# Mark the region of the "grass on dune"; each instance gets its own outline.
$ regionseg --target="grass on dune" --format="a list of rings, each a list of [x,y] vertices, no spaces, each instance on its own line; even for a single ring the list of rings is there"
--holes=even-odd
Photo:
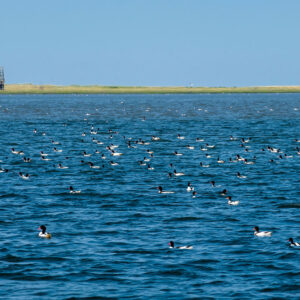
[[[175,87],[158,87],[112,86],[104,86],[92,85],[88,86],[72,85],[67,86],[47,85],[19,84],[6,84],[4,90],[0,91],[0,94],[121,94],[125,93],[134,94],[143,93],[147,94],[156,93],[296,93],[300,92],[300,86],[269,86],[247,87]]]

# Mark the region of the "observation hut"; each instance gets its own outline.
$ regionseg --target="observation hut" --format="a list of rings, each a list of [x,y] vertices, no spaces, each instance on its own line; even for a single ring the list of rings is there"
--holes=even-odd
[[[0,67],[0,90],[4,90],[4,84],[5,80],[4,75],[4,71],[3,67]]]

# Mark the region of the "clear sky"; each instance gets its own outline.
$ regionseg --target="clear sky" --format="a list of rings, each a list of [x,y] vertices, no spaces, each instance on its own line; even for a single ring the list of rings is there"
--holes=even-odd
[[[5,67],[6,83],[65,84],[74,84],[176,86],[185,86],[192,83],[196,86],[242,86],[265,85],[300,85],[300,0],[110,0],[2,0],[0,4],[0,65]]]

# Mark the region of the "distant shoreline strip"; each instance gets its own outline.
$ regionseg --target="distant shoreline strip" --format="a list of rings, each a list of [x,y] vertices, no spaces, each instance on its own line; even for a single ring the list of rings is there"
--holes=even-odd
[[[68,86],[46,85],[20,84],[5,84],[5,89],[0,91],[0,95],[3,94],[190,94],[213,93],[300,93],[300,86],[269,86],[247,87],[151,87],[107,86],[100,86],[96,85],[86,86],[72,85]]]

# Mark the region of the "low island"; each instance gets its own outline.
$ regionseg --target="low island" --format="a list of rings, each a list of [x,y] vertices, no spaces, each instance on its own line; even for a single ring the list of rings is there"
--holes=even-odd
[[[6,84],[4,89],[0,90],[0,94],[152,94],[187,93],[300,93],[300,86],[268,86],[246,87],[166,87],[120,86],[110,86],[90,85],[86,86],[74,85],[65,86],[51,85],[18,84],[17,84]]]

